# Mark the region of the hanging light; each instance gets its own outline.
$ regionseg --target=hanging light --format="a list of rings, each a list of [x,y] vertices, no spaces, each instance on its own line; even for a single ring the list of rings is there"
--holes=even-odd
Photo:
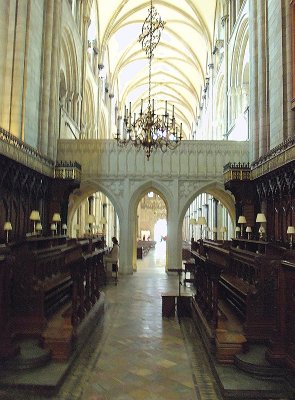
[[[163,115],[158,115],[155,113],[154,100],[151,100],[151,63],[154,51],[160,40],[161,32],[164,28],[165,23],[161,18],[153,5],[151,0],[149,13],[142,27],[142,32],[139,37],[139,41],[148,58],[149,66],[148,91],[148,102],[146,110],[144,112],[143,100],[141,100],[141,109],[138,117],[135,112],[132,116],[132,112],[131,101],[129,104],[129,109],[125,108],[123,123],[123,134],[121,138],[121,116],[118,116],[117,127],[117,133],[115,137],[119,146],[126,146],[130,144],[139,149],[144,148],[148,160],[153,150],[160,148],[164,153],[168,149],[175,149],[182,139],[182,122],[180,125],[176,123],[175,117],[174,104],[172,107],[172,113],[169,115],[167,101],[165,101],[165,111]]]

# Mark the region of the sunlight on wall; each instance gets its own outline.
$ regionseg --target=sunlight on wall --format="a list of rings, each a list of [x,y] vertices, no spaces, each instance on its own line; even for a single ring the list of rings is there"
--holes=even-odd
[[[160,241],[167,236],[167,220],[165,219],[161,219],[157,221],[154,228],[154,240],[158,242]]]
[[[229,139],[232,140],[240,141],[244,141],[249,139],[248,134],[248,116],[246,112],[241,114],[236,118],[235,125],[232,131],[229,136]]]

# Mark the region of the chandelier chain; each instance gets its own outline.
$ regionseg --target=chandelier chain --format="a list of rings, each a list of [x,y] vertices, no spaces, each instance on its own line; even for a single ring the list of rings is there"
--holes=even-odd
[[[138,39],[148,58],[148,102],[146,112],[143,108],[143,98],[141,101],[141,107],[138,118],[134,112],[132,119],[131,102],[129,104],[129,110],[125,105],[125,110],[123,122],[123,137],[121,137],[120,125],[121,117],[118,117],[117,126],[117,133],[115,137],[119,146],[126,146],[130,144],[139,149],[142,148],[145,150],[148,160],[152,152],[159,148],[163,153],[170,149],[175,149],[182,139],[182,122],[180,125],[176,124],[174,112],[174,104],[172,107],[172,116],[168,113],[167,99],[165,102],[165,111],[163,115],[156,115],[154,107],[154,98],[151,102],[152,86],[152,59],[154,55],[154,51],[159,42],[166,22],[162,20],[155,8],[151,0],[148,16],[145,20],[142,28],[142,32]]]
[[[148,88],[148,105],[150,109],[151,106],[151,74],[152,76],[151,71],[151,56],[150,54],[149,61],[149,71]],[[151,45],[152,37],[150,37],[150,47],[151,49]],[[151,31],[150,35],[152,35],[152,29],[149,31]],[[152,19],[151,20],[152,22]]]

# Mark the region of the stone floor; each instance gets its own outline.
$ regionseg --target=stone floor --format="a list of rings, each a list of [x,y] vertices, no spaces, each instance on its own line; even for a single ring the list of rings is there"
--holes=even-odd
[[[119,276],[119,282],[117,286],[111,283],[105,288],[106,308],[103,320],[96,328],[74,364],[59,391],[53,398],[57,400],[206,400],[216,400],[221,399],[200,339],[196,336],[193,349],[189,337],[193,330],[190,319],[184,319],[180,325],[177,318],[162,318],[161,293],[178,289],[178,276],[165,274],[163,254],[166,254],[162,244],[152,251],[142,260],[138,261],[138,270],[131,276]],[[36,393],[24,393],[0,389],[0,399],[7,400],[31,399],[40,400],[44,398]],[[181,287],[182,291],[189,291],[190,287]]]

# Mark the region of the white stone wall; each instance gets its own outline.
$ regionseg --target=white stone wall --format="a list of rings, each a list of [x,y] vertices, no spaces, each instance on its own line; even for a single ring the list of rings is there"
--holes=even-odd
[[[36,149],[38,145],[39,125],[39,109],[41,89],[41,84],[42,68],[43,64],[42,59],[42,55],[43,19],[44,5],[43,1],[35,0],[31,0],[30,21],[30,25],[27,33],[28,37],[28,50],[26,60],[25,94],[25,123],[24,132],[25,136],[24,141]]]
[[[290,103],[291,99],[291,51],[290,6],[288,1],[268,0],[268,36],[269,58],[269,111],[270,119],[270,150],[289,137],[294,135],[294,112],[291,111]]]
[[[8,111],[7,106],[7,102],[5,98],[5,84],[10,78],[6,72],[6,67],[8,60],[7,61],[8,53],[7,55],[8,35],[9,8],[10,4],[8,1],[1,1],[0,4],[0,94],[1,92],[0,101],[0,125],[4,128],[8,129],[8,116],[7,118]]]
[[[284,100],[284,58],[282,44],[285,27],[281,25],[283,21],[282,6],[277,0],[268,0],[268,32],[269,64],[269,81],[272,83],[269,86],[269,97],[270,135],[270,148],[274,147],[282,142],[284,138],[284,111],[285,107]]]
[[[43,25],[43,18],[44,0],[37,0],[16,2],[16,0],[1,1],[0,8],[1,21],[0,44],[0,91],[1,95],[0,108],[0,125],[5,129],[34,147],[37,147],[39,130],[39,112],[41,81],[42,49]]]

